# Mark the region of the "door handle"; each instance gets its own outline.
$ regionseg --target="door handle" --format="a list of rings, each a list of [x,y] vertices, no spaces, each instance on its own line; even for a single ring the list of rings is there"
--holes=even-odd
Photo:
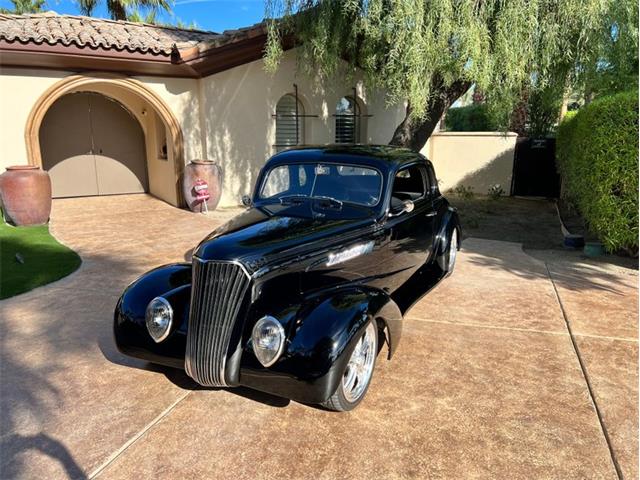
[[[435,211],[430,211],[432,212],[427,212],[425,215],[425,217],[433,217],[437,215],[437,212]]]

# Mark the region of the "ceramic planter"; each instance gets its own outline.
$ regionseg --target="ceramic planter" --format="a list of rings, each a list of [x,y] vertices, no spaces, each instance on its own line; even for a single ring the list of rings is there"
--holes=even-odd
[[[35,225],[44,224],[48,222],[51,210],[51,182],[48,173],[37,166],[26,166],[13,166],[7,167],[7,171],[0,175],[0,198],[5,218],[12,223],[18,226]]]

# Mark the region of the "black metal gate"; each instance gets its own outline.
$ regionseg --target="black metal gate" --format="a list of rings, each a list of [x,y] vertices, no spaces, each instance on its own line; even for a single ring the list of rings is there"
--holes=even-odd
[[[553,198],[559,197],[560,189],[560,178],[556,170],[555,155],[556,138],[533,139],[519,136],[516,143],[511,190],[511,195],[526,196],[539,196]]]

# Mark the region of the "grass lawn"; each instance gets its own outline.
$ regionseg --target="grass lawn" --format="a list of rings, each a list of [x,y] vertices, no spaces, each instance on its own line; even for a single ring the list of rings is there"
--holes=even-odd
[[[4,299],[33,289],[39,286],[52,282],[68,275],[77,269],[81,263],[79,255],[67,247],[61,244],[49,233],[48,226],[15,227],[8,225],[0,219],[0,299]],[[17,257],[23,259],[22,264]]]

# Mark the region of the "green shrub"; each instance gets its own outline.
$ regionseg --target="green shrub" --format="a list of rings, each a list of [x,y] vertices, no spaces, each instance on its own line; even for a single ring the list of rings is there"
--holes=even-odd
[[[498,130],[496,123],[489,114],[487,106],[483,104],[476,104],[457,108],[452,108],[448,110],[445,119],[445,129],[448,131],[494,131]]]
[[[558,168],[563,184],[563,196],[577,208],[593,232],[598,235],[609,252],[622,249],[635,253],[638,248],[638,91],[618,94],[596,100],[573,115],[565,117],[558,129],[557,140],[557,152]]]

